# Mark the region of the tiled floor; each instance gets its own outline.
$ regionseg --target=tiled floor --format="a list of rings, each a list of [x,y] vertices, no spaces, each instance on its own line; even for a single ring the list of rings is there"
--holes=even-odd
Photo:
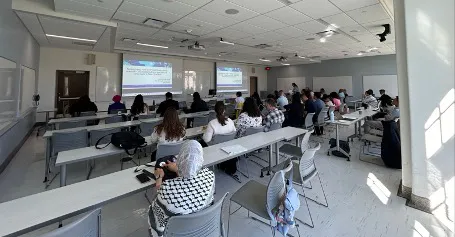
[[[405,200],[395,195],[400,181],[401,171],[358,161],[360,142],[351,143],[351,163],[344,159],[326,155],[328,139],[312,138],[313,141],[323,141],[323,148],[317,153],[316,164],[319,171],[329,204],[327,208],[308,202],[315,226],[314,230],[302,224],[299,228],[301,236],[365,236],[369,237],[384,236],[417,237],[442,236],[453,236],[453,222],[449,223],[452,227],[447,227],[433,216],[405,206]],[[0,176],[0,202],[6,201],[44,191],[43,177],[44,155],[44,140],[40,137],[31,136],[20,150],[9,166]],[[144,237],[148,236],[147,231],[147,214],[148,204],[142,193],[110,203],[102,208],[102,235],[108,237]],[[268,227],[247,217],[246,211],[240,210],[231,216],[229,237],[260,237],[273,236]],[[216,175],[217,199],[226,192],[234,193],[242,185],[219,171]],[[114,157],[98,161],[92,177],[95,177],[120,170],[120,165],[117,158]],[[85,164],[70,166],[68,170],[68,184],[83,181],[85,176]],[[253,178],[263,183],[268,183],[268,176],[259,179],[259,167],[251,163],[250,167]],[[320,189],[317,179],[313,183],[313,190],[306,190],[306,194],[311,197],[320,199]],[[302,205],[297,214],[298,218],[305,220],[310,219],[302,198]],[[36,236],[56,228],[57,223],[28,234],[24,236]],[[49,188],[58,188],[58,178]],[[226,221],[228,202],[224,206]],[[344,129],[341,135],[348,135],[349,131]],[[77,216],[63,222],[69,224]],[[297,236],[296,230],[292,230],[292,235]],[[233,210],[238,206],[233,205]],[[262,155],[268,155],[264,151]],[[303,191],[298,187],[299,192]]]

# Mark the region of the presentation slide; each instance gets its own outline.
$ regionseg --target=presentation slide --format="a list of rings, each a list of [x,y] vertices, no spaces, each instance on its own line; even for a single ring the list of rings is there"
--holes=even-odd
[[[235,67],[217,67],[217,87],[242,87],[242,81],[243,81],[241,68]]]
[[[123,77],[122,90],[129,89],[138,89],[161,88],[172,88],[172,64],[167,62],[157,61],[133,60],[127,60],[123,59]]]

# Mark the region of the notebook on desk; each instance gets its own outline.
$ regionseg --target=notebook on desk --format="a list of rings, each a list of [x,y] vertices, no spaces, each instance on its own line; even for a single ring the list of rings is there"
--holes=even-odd
[[[233,146],[222,147],[221,150],[222,150],[228,154],[231,155],[240,153],[245,152],[248,150],[244,147],[240,145],[231,145]]]

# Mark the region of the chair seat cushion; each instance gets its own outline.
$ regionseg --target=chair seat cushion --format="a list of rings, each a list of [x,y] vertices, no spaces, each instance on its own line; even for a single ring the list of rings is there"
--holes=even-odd
[[[230,199],[232,201],[247,209],[252,212],[261,217],[265,219],[270,220],[270,218],[267,212],[266,207],[267,190],[267,186],[264,185],[256,181],[251,180],[234,193]]]
[[[301,148],[290,144],[285,144],[279,148],[279,152],[284,154],[289,155],[291,156],[300,158],[302,155]]]

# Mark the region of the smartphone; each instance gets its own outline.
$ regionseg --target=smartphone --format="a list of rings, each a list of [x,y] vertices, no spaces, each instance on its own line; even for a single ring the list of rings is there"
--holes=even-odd
[[[146,174],[142,173],[138,175],[136,175],[136,178],[142,183],[144,183],[150,181],[150,179]]]
[[[152,178],[150,179],[156,180],[156,179],[155,175],[147,170],[143,169],[142,171],[144,175],[145,174],[148,178]]]

